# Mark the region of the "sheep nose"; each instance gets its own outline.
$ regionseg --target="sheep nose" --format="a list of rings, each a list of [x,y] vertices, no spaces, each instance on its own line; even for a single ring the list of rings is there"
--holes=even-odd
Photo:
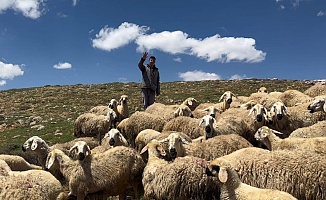
[[[26,152],[26,149],[23,145],[22,147],[22,151],[25,152]]]
[[[192,115],[191,113],[190,118],[194,118],[193,113]]]
[[[211,131],[211,127],[210,126],[206,126],[205,128],[205,132],[208,133],[212,132]]]
[[[277,118],[278,120],[282,120],[283,115],[281,114],[277,114]]]
[[[110,146],[114,145],[115,141],[112,137],[109,141],[109,145],[112,145]]]
[[[269,125],[273,125],[273,121],[271,120],[269,120],[268,123]]]
[[[262,122],[263,117],[262,116],[260,113],[259,116],[258,114],[256,118],[258,122]]]
[[[210,117],[211,115],[214,119],[215,118],[215,114],[210,114]]]
[[[227,102],[229,104],[233,103],[232,102],[232,99],[228,99]]]
[[[79,153],[78,158],[80,160],[84,160],[85,156],[85,154],[83,153]]]
[[[109,105],[109,108],[112,109],[113,109],[113,105]]]
[[[171,148],[170,151],[171,158],[174,159],[177,157],[177,152],[175,148]]]

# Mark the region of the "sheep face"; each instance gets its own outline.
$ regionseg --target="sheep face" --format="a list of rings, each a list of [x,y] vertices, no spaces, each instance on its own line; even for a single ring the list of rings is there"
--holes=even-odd
[[[128,100],[128,96],[126,95],[122,95],[119,101],[120,101],[121,104],[126,104]]]
[[[287,109],[285,105],[281,102],[277,102],[273,104],[270,110],[271,118],[273,119],[275,116],[277,120],[282,120],[282,119],[286,114],[287,116]]]
[[[207,112],[207,114],[211,116],[215,119],[216,115],[214,114],[217,112],[222,113],[220,112],[222,111],[217,108],[213,106],[210,106],[202,110],[202,112]]]
[[[44,148],[48,148],[48,146],[44,140],[37,136],[34,136],[30,138],[22,145],[22,151],[24,151],[24,152],[28,150],[34,151],[35,150],[39,148],[46,147]]]
[[[148,152],[149,159],[151,157],[158,157],[162,158],[166,156],[166,153],[162,145],[158,140],[154,139],[152,140],[144,147],[143,148],[140,153],[141,154],[145,153],[147,150]]]
[[[169,143],[169,147],[168,147],[171,158],[174,159],[177,157],[181,156],[183,147],[182,145],[185,144],[191,144],[188,142],[182,137],[179,134],[175,133],[170,133],[168,137],[159,141],[160,142],[167,142]]]
[[[215,159],[208,165],[206,169],[206,173],[208,176],[212,176],[216,177],[216,175],[221,183],[226,183],[226,182],[228,179],[228,169],[230,166],[230,165],[226,160],[222,159]]]
[[[69,153],[69,157],[71,157],[73,159],[84,160],[86,156],[90,154],[91,152],[89,147],[85,141],[77,141],[74,146],[70,148]]]
[[[111,99],[110,103],[109,103],[108,107],[113,110],[117,108],[118,102],[116,99]]]
[[[261,87],[258,91],[258,93],[268,93],[267,89],[265,88],[267,87]]]
[[[232,102],[232,98],[234,95],[236,98],[236,95],[235,95],[231,92],[230,91],[226,91],[220,98],[219,100],[220,102],[223,98],[225,102],[230,105]]]
[[[262,122],[268,118],[266,118],[267,112],[267,111],[265,107],[264,106],[260,104],[257,104],[250,110],[249,115],[254,114],[254,116],[257,122]]]
[[[199,126],[200,126],[205,123],[205,132],[206,134],[205,139],[207,139],[213,137],[213,124],[217,121],[213,117],[209,115],[205,115],[200,121]]]
[[[311,113],[317,112],[318,111],[322,111],[326,108],[325,105],[325,98],[317,98],[319,99],[315,99],[307,108],[310,112]]]
[[[122,136],[119,130],[115,129],[111,129],[108,133],[106,133],[103,139],[103,140],[107,138],[108,138],[109,142],[110,147],[111,146],[115,146],[115,145],[118,141],[122,141]]]
[[[190,108],[187,106],[182,104],[182,105],[179,106],[176,110],[175,112],[174,110],[174,117],[183,116],[185,116],[193,118],[193,115]]]

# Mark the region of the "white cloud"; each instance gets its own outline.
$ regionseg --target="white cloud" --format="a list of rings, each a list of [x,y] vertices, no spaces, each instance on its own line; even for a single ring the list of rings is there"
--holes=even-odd
[[[0,3],[0,13],[7,10],[7,9],[11,9],[15,11],[15,12],[19,12],[23,14],[25,17],[29,17],[30,18],[35,19],[40,17],[44,11],[43,7],[44,5],[44,0],[1,0]]]
[[[213,61],[222,62],[238,61],[251,63],[258,62],[265,60],[266,53],[255,48],[256,41],[252,38],[248,38],[220,37],[218,34],[204,39],[189,38],[187,34],[181,31],[172,31],[174,32],[165,31],[157,33],[147,34],[144,34],[150,29],[144,26],[141,27],[135,24],[124,22],[117,29],[105,27],[96,35],[96,39],[93,39],[93,47],[108,51],[119,48],[128,44],[133,41],[138,45],[137,50],[139,52],[149,51],[155,49],[172,54],[182,54],[193,55],[201,59],[205,59],[209,62]]]
[[[2,86],[6,84],[6,81],[5,80],[1,80],[0,82],[0,86]]]
[[[7,64],[0,61],[0,78],[3,79],[8,79],[12,80],[14,77],[18,76],[22,76],[24,73],[19,65]]]
[[[239,80],[246,79],[247,78],[245,74],[243,76],[236,74],[235,74],[231,76],[230,80]]]
[[[103,27],[97,35],[96,33],[96,39],[92,39],[93,47],[108,51],[127,45],[141,35],[145,33],[148,29],[147,27],[141,27],[135,24],[124,22],[117,29],[106,27],[108,26]]]
[[[64,62],[66,63],[60,63],[53,66],[53,68],[58,69],[68,69],[72,68],[72,65],[70,63]]]
[[[182,60],[180,57],[178,57],[173,59],[173,60],[177,62],[180,62],[181,64]]]
[[[194,81],[211,80],[220,80],[221,78],[220,76],[214,73],[209,73],[201,71],[194,70],[196,71],[190,71],[183,73],[179,73],[179,78],[182,78],[184,82],[185,81]]]
[[[317,16],[326,16],[326,11],[319,11],[317,14]]]
[[[78,1],[79,0],[73,0],[73,6],[76,6]]]

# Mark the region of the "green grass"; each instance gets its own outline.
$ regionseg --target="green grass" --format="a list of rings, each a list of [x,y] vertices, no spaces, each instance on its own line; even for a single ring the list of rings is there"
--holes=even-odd
[[[21,152],[21,146],[25,140],[32,136],[36,135],[40,136],[51,145],[57,143],[65,142],[74,139],[73,132],[73,122],[79,115],[98,105],[107,105],[112,98],[119,100],[120,96],[124,94],[129,95],[129,105],[130,113],[141,110],[142,106],[141,100],[140,83],[108,83],[104,84],[84,85],[80,84],[67,86],[48,86],[32,88],[18,89],[13,89],[4,91],[0,91],[0,153],[10,153]],[[270,91],[278,91],[282,92],[289,89],[295,89],[302,92],[312,86],[304,81],[290,80],[248,79],[231,81],[224,80],[189,82],[171,82],[161,83],[161,94],[155,101],[166,104],[179,104],[189,97],[195,97],[200,103],[209,102],[217,102],[220,97],[225,91],[229,90],[240,96],[248,96],[263,86]],[[40,124],[46,127],[42,130],[32,129],[28,122],[31,117],[41,117],[43,121],[35,124]]]

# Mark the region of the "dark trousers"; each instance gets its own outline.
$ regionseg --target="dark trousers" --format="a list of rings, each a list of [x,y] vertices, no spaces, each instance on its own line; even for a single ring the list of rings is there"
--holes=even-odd
[[[147,107],[151,105],[155,102],[155,91],[154,91],[150,89],[144,89],[140,90],[142,91],[142,98],[143,104],[143,108],[145,111]]]

